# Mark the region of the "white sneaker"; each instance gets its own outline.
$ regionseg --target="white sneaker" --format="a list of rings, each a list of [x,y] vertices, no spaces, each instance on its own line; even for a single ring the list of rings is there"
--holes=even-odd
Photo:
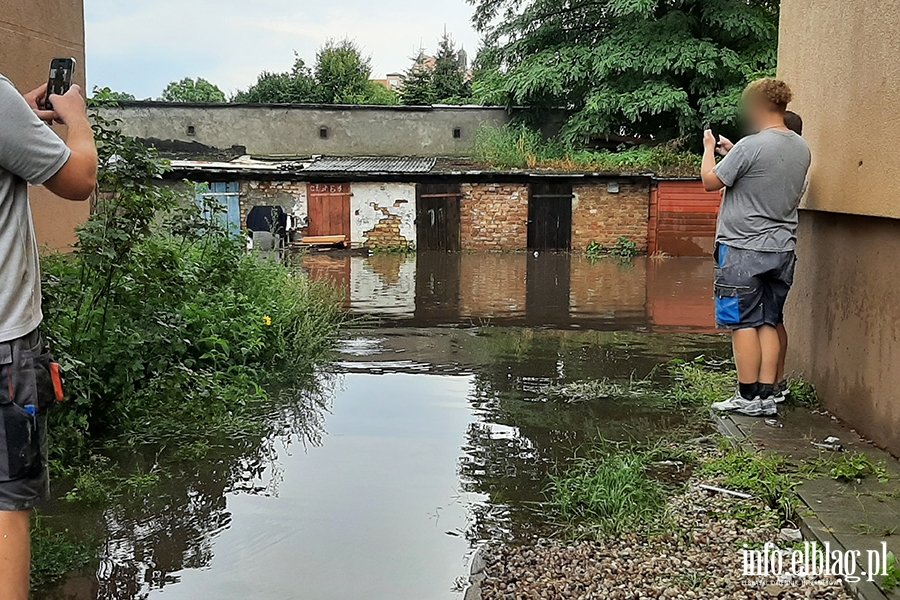
[[[773,416],[777,414],[777,408],[773,398],[768,398],[764,400],[757,397],[752,400],[748,400],[742,397],[738,391],[735,396],[728,400],[712,404],[712,408],[717,411],[724,412],[733,412],[748,416]]]
[[[790,394],[790,390],[788,386],[786,381],[782,381],[778,386],[774,396],[774,401],[776,404],[785,402],[785,401]]]

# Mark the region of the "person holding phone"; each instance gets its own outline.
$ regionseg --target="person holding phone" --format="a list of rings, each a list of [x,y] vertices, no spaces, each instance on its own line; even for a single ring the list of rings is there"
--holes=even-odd
[[[28,185],[43,185],[55,194],[69,200],[84,201],[90,197],[96,184],[98,161],[96,148],[81,89],[75,84],[62,95],[47,96],[47,83],[23,96],[8,79],[0,74],[0,435],[3,439],[0,449],[0,600],[27,600],[29,593],[30,559],[29,521],[33,508],[49,494],[46,429],[48,408],[61,397],[61,385],[51,357],[38,331],[42,320],[39,254],[28,197]],[[54,122],[68,127],[65,143],[48,125]]]
[[[781,348],[779,329],[783,324],[785,302],[793,280],[799,205],[811,161],[811,154],[804,140],[785,126],[785,115],[793,94],[786,82],[774,79],[763,79],[751,83],[743,93],[744,112],[757,132],[733,144],[723,138],[717,139],[709,129],[704,134],[704,154],[701,169],[704,186],[709,192],[725,189],[717,227],[715,256],[716,264],[715,286],[717,326],[731,331],[740,387],[733,398],[713,404],[713,409],[755,416],[777,415],[775,398]],[[720,163],[716,165],[716,152],[727,154]]]

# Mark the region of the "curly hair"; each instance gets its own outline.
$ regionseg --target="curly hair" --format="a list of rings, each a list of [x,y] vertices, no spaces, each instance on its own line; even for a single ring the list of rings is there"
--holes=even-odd
[[[769,78],[765,78],[754,81],[748,85],[744,92],[744,97],[751,97],[763,100],[772,106],[782,112],[786,111],[788,104],[793,100],[793,94],[789,85],[785,82],[777,79]]]

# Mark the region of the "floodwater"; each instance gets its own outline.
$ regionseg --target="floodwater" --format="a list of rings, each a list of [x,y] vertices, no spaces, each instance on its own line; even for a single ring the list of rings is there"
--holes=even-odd
[[[537,514],[549,472],[600,436],[613,439],[640,438],[683,425],[683,418],[623,397],[572,403],[548,400],[548,386],[602,379],[615,383],[660,376],[658,366],[671,359],[727,353],[727,340],[713,334],[712,262],[704,259],[591,261],[568,255],[493,254],[336,256],[324,253],[305,257],[304,266],[315,278],[331,280],[345,290],[345,309],[359,318],[343,337],[333,361],[307,386],[279,394],[269,438],[234,446],[226,443],[196,465],[184,466],[149,497],[136,497],[105,508],[56,503],[45,512],[54,523],[87,532],[103,543],[103,556],[97,572],[76,574],[36,597],[57,599],[204,598],[436,600],[457,598],[473,547],[485,539],[523,539],[539,534]]]

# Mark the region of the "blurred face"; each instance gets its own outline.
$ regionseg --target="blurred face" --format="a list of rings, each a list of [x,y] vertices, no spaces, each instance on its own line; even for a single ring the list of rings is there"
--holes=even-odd
[[[744,97],[742,104],[743,119],[745,127],[748,129],[748,133],[755,133],[762,130],[770,113],[769,107],[767,102],[755,95],[749,95]]]

